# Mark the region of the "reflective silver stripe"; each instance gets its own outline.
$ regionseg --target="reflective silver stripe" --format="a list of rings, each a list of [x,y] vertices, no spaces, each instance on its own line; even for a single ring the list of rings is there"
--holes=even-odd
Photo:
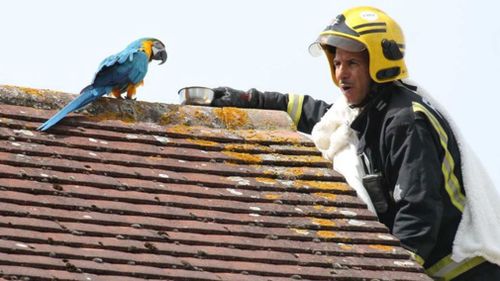
[[[289,115],[293,121],[296,126],[298,125],[302,112],[302,108],[304,96],[302,95],[288,94],[289,100],[287,108],[287,111]]]
[[[452,260],[450,255],[448,255],[432,266],[426,270],[427,274],[436,280],[443,281],[447,281],[452,279],[469,270],[485,261],[483,257],[476,257],[469,259],[467,259],[461,262],[457,263]]]
[[[461,190],[459,182],[454,173],[455,166],[455,162],[452,156],[447,147],[448,137],[445,131],[439,122],[433,114],[429,110],[419,103],[413,102],[413,108],[414,112],[420,112],[424,114],[428,119],[438,134],[440,142],[445,154],[442,165],[441,169],[444,177],[445,184],[445,188],[448,194],[453,205],[462,212],[464,208],[465,202],[465,197]]]

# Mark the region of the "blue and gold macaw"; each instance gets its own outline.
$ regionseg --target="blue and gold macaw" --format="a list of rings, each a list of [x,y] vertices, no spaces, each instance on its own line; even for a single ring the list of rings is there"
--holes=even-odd
[[[95,75],[93,83],[83,89],[78,97],[72,101],[37,129],[43,131],[47,130],[58,122],[68,114],[89,104],[102,96],[110,93],[117,98],[121,98],[121,94],[127,92],[126,99],[132,99],[136,92],[136,88],[143,84],[143,80],[148,70],[148,63],[153,60],[161,60],[161,65],[166,61],[167,55],[164,44],[159,40],[152,38],[143,38],[133,42],[122,51],[108,57],[102,61]]]

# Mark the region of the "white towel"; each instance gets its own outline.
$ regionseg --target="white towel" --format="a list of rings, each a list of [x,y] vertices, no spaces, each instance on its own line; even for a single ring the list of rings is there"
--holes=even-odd
[[[418,87],[417,93],[427,100],[443,115],[450,125],[458,142],[462,163],[462,172],[464,188],[466,193],[466,201],[461,221],[455,237],[452,254],[452,259],[457,262],[473,257],[480,256],[493,263],[500,265],[500,234],[500,193],[491,179],[481,162],[468,144],[450,115],[446,111],[432,96],[414,82],[406,79],[404,82]]]
[[[358,197],[367,205],[368,209],[375,213],[375,209],[367,192],[362,183],[361,177],[365,174],[356,151],[358,140],[356,135],[349,125],[359,113],[359,109],[352,109],[348,107],[345,97],[341,96],[314,127],[311,134],[312,139],[325,158],[333,162],[333,169],[343,175],[349,185],[356,190]]]
[[[454,261],[459,262],[465,259],[480,256],[493,263],[500,265],[500,242],[496,242],[500,236],[500,194],[479,160],[462,136],[458,128],[442,106],[420,87],[418,87],[417,93],[432,104],[445,118],[450,125],[458,142],[462,163],[462,173],[466,195],[466,201],[462,218],[454,242],[452,257]],[[356,152],[358,140],[350,125],[353,119],[359,114],[358,110],[349,108],[343,95],[314,127],[311,136],[314,142],[325,158],[333,161],[333,167],[346,178],[347,183],[355,189],[358,195],[367,205],[370,210],[374,211],[374,207],[362,183],[361,179],[364,174],[361,164]],[[417,84],[409,80],[404,80],[406,84],[418,86]]]

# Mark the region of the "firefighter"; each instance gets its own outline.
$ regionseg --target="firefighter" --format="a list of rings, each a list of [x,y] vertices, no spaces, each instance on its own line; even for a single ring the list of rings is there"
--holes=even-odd
[[[456,262],[451,259],[454,238],[461,220],[466,196],[463,185],[461,156],[455,135],[446,119],[431,104],[416,93],[414,87],[403,82],[409,75],[404,61],[405,43],[401,28],[392,18],[378,9],[370,7],[356,7],[345,11],[333,20],[310,47],[310,52],[314,54],[325,53],[331,68],[332,79],[345,98],[349,107],[359,109],[359,113],[350,125],[359,139],[357,150],[364,168],[363,184],[373,202],[380,221],[385,224],[417,261],[423,265],[429,275],[437,280],[471,281],[478,280],[500,280],[500,267],[478,256]],[[309,133],[331,106],[323,101],[314,100],[312,97],[272,92],[261,92],[255,89],[240,91],[226,87],[215,88],[215,98],[211,105],[283,110],[288,112],[300,131]]]

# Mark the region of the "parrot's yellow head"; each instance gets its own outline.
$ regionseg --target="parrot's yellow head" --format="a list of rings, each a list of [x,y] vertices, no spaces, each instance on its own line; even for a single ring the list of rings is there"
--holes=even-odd
[[[149,59],[149,61],[154,60],[161,60],[161,61],[160,65],[164,63],[167,59],[167,54],[165,48],[165,46],[160,40],[152,38],[146,38],[141,40],[141,50],[145,52],[147,55]]]

